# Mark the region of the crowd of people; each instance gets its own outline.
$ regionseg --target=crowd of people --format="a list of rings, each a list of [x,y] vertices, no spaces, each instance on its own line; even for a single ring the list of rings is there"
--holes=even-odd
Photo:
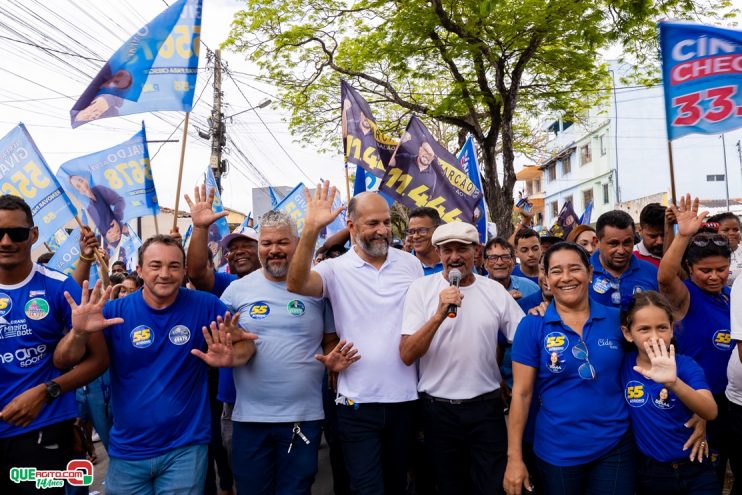
[[[307,199],[302,235],[289,215],[272,210],[261,218],[259,231],[241,227],[220,242],[228,261],[228,274],[216,269],[208,244],[209,226],[227,214],[213,212],[214,193],[202,186],[187,197],[193,228],[187,253],[177,232],[148,238],[140,248],[135,274],[119,262],[93,287],[88,283],[92,262],[102,253],[92,232],[82,229],[79,261],[71,278],[32,260],[31,249],[38,236],[30,208],[21,198],[0,195],[0,489],[0,493],[87,493],[78,485],[39,490],[34,480],[12,475],[14,469],[64,470],[70,458],[90,456],[91,424],[110,457],[104,485],[107,495],[192,494],[310,494],[318,467],[318,451],[323,435],[330,449],[334,494],[384,494],[720,494],[729,471],[742,478],[742,275],[739,217],[729,212],[708,217],[688,194],[672,206],[646,205],[636,226],[630,215],[617,209],[600,215],[594,227],[579,224],[566,238],[538,234],[525,211],[511,238],[495,237],[482,244],[476,227],[462,222],[443,224],[435,208],[411,209],[405,239],[393,243],[389,205],[380,195],[368,191],[352,198],[347,207],[347,229],[317,248],[321,232],[342,212],[333,206],[335,188],[324,182]],[[742,483],[735,483],[731,493],[742,493]]]

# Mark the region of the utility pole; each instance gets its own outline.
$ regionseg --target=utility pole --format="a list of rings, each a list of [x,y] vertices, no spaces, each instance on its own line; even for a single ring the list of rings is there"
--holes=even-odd
[[[214,99],[211,118],[209,119],[210,127],[210,132],[212,140],[211,149],[210,166],[214,175],[220,195],[222,191],[221,177],[225,169],[225,164],[222,158],[222,151],[226,143],[226,132],[224,118],[222,111],[222,68],[221,64],[220,49],[214,51],[214,66],[213,89]]]
[[[725,142],[725,136],[722,132],[721,136],[723,149],[723,158],[725,177],[726,199],[726,206],[728,212],[730,208],[729,182],[729,178],[727,164],[727,160]]]

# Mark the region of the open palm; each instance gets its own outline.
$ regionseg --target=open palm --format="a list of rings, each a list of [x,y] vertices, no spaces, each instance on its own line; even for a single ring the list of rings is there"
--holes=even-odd
[[[305,219],[305,225],[309,225],[319,229],[323,228],[333,222],[343,210],[344,206],[333,210],[333,202],[337,191],[334,186],[330,187],[328,180],[323,183],[319,184],[314,194],[310,194],[309,190],[305,189],[305,196],[307,204]]]
[[[227,216],[229,212],[223,211],[218,213],[213,211],[213,203],[215,195],[215,189],[210,189],[207,195],[205,183],[194,188],[194,196],[193,201],[186,193],[185,199],[190,209],[192,223],[194,227],[207,228],[212,224],[219,219]]]
[[[652,339],[644,344],[645,349],[650,360],[651,366],[649,370],[636,365],[633,369],[645,377],[657,383],[665,385],[673,384],[677,379],[677,370],[676,366],[674,345],[671,344],[668,350],[663,339]]]
[[[64,296],[70,305],[71,309],[72,327],[75,331],[86,333],[93,333],[101,331],[110,326],[123,323],[125,321],[121,318],[116,318],[106,319],[102,313],[104,305],[109,298],[112,289],[110,286],[103,292],[101,281],[97,281],[92,291],[88,291],[89,285],[87,280],[83,282],[81,301],[78,305],[69,293],[65,291]]]
[[[676,218],[678,229],[678,235],[691,236],[697,233],[709,212],[704,212],[698,213],[699,203],[698,197],[692,200],[689,193],[685,197],[681,197],[678,205],[669,207]]]

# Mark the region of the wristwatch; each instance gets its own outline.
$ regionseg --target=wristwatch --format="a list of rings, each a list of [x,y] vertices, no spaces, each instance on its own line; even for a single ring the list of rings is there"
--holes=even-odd
[[[47,402],[51,402],[59,397],[63,393],[59,384],[53,381],[47,381],[45,384],[46,388],[46,392]]]

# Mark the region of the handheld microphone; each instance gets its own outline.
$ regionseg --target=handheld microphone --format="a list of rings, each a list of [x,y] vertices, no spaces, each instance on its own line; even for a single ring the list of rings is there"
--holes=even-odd
[[[448,274],[448,280],[451,286],[459,287],[459,284],[462,277],[462,273],[457,269],[451,269]],[[455,318],[457,315],[458,306],[454,304],[450,304],[448,308],[447,313],[448,318]]]

